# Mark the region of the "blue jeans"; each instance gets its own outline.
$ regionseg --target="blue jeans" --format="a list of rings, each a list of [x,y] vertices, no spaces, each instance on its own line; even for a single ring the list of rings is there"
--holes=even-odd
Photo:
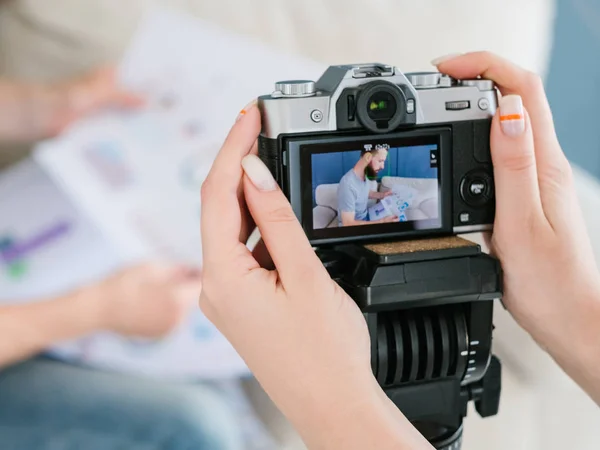
[[[5,450],[122,450],[229,450],[242,448],[240,432],[235,414],[218,390],[203,384],[179,384],[88,369],[44,358],[37,358],[0,371],[0,449]]]

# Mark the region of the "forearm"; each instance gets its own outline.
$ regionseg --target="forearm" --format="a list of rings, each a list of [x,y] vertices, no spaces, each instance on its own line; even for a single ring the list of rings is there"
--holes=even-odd
[[[344,222],[343,223],[344,226],[352,226],[369,225],[386,223],[386,220],[382,219],[378,219],[378,220],[371,221],[355,220]]]
[[[534,338],[553,358],[570,377],[585,390],[596,403],[600,405],[600,289],[598,284],[584,286],[577,292],[559,299],[553,304],[552,300],[548,301],[546,305],[539,305],[531,310],[535,318],[531,318],[525,326]]]
[[[372,224],[381,222],[381,220],[373,221],[371,221],[355,219],[355,213],[353,212],[351,213],[343,213],[341,217],[342,226],[355,226]]]
[[[312,414],[310,407],[304,408],[298,413],[300,417],[293,420],[309,449],[327,449],[360,450],[370,448],[381,450],[430,450],[431,446],[384,394],[380,387],[374,382],[368,393],[364,395],[356,391],[354,396],[348,395],[340,396],[339,400],[315,406],[316,414]]]
[[[19,83],[0,80],[0,141],[7,141],[16,142],[36,140],[45,137],[53,132],[53,119],[69,109],[69,99],[64,90],[56,88]]]
[[[353,220],[347,220],[343,221],[343,225],[346,226],[355,226],[371,224],[376,223],[362,220],[351,219]]]
[[[592,398],[600,406],[600,288],[594,287],[585,292],[580,298],[573,302],[571,316],[565,315],[569,321],[563,329],[557,329],[554,341],[549,343],[554,347],[553,356],[559,364]]]
[[[19,305],[0,306],[0,367],[17,362],[46,349],[52,344],[85,335],[101,328],[102,316],[100,309],[100,302],[90,296],[95,295],[89,291],[81,291],[51,300]]]

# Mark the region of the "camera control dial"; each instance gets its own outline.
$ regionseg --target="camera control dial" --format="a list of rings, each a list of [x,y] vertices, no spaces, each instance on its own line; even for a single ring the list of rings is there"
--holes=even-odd
[[[494,84],[492,80],[482,79],[471,79],[469,80],[461,80],[460,83],[463,86],[477,87],[481,91],[489,91],[494,89]]]
[[[436,72],[414,72],[412,73],[407,73],[406,76],[412,85],[417,89],[428,89],[450,87],[456,84],[456,80],[450,76]]]
[[[312,96],[316,94],[315,87],[315,82],[307,80],[290,80],[286,81],[280,81],[275,84],[275,91],[274,96],[291,97],[301,97]]]

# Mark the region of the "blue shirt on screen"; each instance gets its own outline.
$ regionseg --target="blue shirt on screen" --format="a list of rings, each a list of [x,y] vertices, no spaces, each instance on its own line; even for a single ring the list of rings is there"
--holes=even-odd
[[[366,180],[360,179],[353,169],[342,177],[338,186],[338,220],[339,226],[342,226],[342,219],[341,217],[343,212],[353,212],[355,220],[368,220],[368,213],[367,209],[370,189],[370,183]]]

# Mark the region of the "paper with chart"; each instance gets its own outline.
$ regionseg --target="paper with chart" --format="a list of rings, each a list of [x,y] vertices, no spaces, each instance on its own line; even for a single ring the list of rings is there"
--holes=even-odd
[[[0,183],[0,236],[2,248],[0,287],[0,300],[28,301],[45,293],[58,292],[99,277],[129,262],[156,255],[201,265],[200,219],[200,187],[222,142],[241,108],[252,98],[272,91],[274,82],[280,79],[318,77],[323,69],[321,65],[291,57],[187,16],[159,10],[145,17],[120,66],[123,85],[145,94],[148,106],[137,112],[111,112],[79,122],[60,137],[41,144],[29,166],[6,175],[10,182]],[[100,334],[59,345],[52,349],[56,355],[101,367],[172,377],[226,377],[249,373],[242,359],[200,312],[196,311],[182,326],[166,339],[154,342],[128,340],[109,334]]]
[[[120,266],[120,260],[115,248],[103,237],[87,217],[79,212],[67,196],[35,161],[27,160],[0,174],[0,301],[12,301],[25,302],[58,295],[112,272]]]
[[[136,258],[144,246],[146,251],[168,255],[186,261],[200,263],[199,216],[199,189],[210,168],[215,156],[241,108],[253,98],[272,91],[276,80],[294,78],[317,78],[323,71],[322,65],[278,53],[261,44],[192,18],[164,11],[149,14],[142,24],[121,64],[121,77],[124,85],[137,92],[142,92],[148,100],[148,106],[143,112],[132,114],[112,114],[78,124],[63,138],[41,148],[38,157],[43,163],[89,213],[100,228],[119,242],[119,246]],[[100,203],[115,211],[123,218],[125,228],[106,215]]]
[[[88,283],[97,281],[121,268],[126,261],[121,255],[118,247],[92,223],[89,217],[77,209],[69,197],[34,160],[27,160],[0,175],[0,302],[26,303],[61,295]],[[197,309],[185,322],[164,339],[157,341],[127,339],[110,333],[102,333],[54,346],[48,351],[55,356],[102,368],[173,378],[227,378],[247,374],[248,369],[232,347]]]

